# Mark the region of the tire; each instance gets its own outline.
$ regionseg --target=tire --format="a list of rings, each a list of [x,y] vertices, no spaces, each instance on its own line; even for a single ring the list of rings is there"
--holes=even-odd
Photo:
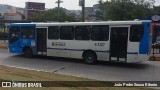
[[[24,56],[28,58],[31,58],[33,55],[33,53],[31,49],[30,48],[26,48],[24,51]]]
[[[96,54],[92,52],[87,52],[85,53],[83,58],[86,64],[90,64],[91,65],[96,64],[97,60]]]

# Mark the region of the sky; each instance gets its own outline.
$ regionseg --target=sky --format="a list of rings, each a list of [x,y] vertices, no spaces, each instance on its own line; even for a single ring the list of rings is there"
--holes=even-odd
[[[58,0],[0,0],[0,4],[6,4],[18,7],[23,7],[24,9],[25,5],[25,2],[29,2],[27,1],[32,2],[42,2],[46,4],[46,8],[52,8],[57,7],[57,4],[54,3]],[[79,5],[79,0],[62,0],[63,2],[60,6],[70,10],[80,10],[81,8]],[[99,0],[85,0],[86,6],[87,7],[91,7],[95,4],[98,3]],[[160,5],[160,0],[154,0],[156,1],[155,5]],[[105,1],[107,0],[102,0]]]

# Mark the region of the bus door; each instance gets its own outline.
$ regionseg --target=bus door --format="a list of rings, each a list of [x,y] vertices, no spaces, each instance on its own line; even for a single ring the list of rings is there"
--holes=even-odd
[[[126,27],[111,27],[111,32],[110,36],[111,34],[110,39],[110,61],[126,61],[127,59],[127,50],[128,36],[128,29],[130,28]]]
[[[39,55],[47,55],[47,28],[37,28],[37,51]]]

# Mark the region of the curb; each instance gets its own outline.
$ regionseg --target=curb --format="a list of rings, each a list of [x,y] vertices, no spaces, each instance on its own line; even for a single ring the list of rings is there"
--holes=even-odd
[[[150,57],[149,61],[160,61],[160,57],[152,57],[154,56]]]
[[[5,46],[0,46],[0,49],[7,49],[9,47]]]

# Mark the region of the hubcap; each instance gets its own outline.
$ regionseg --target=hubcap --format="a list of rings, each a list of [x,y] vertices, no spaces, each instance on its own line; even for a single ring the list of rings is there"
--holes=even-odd
[[[92,62],[93,61],[93,57],[92,56],[88,56],[87,59],[88,62]]]

